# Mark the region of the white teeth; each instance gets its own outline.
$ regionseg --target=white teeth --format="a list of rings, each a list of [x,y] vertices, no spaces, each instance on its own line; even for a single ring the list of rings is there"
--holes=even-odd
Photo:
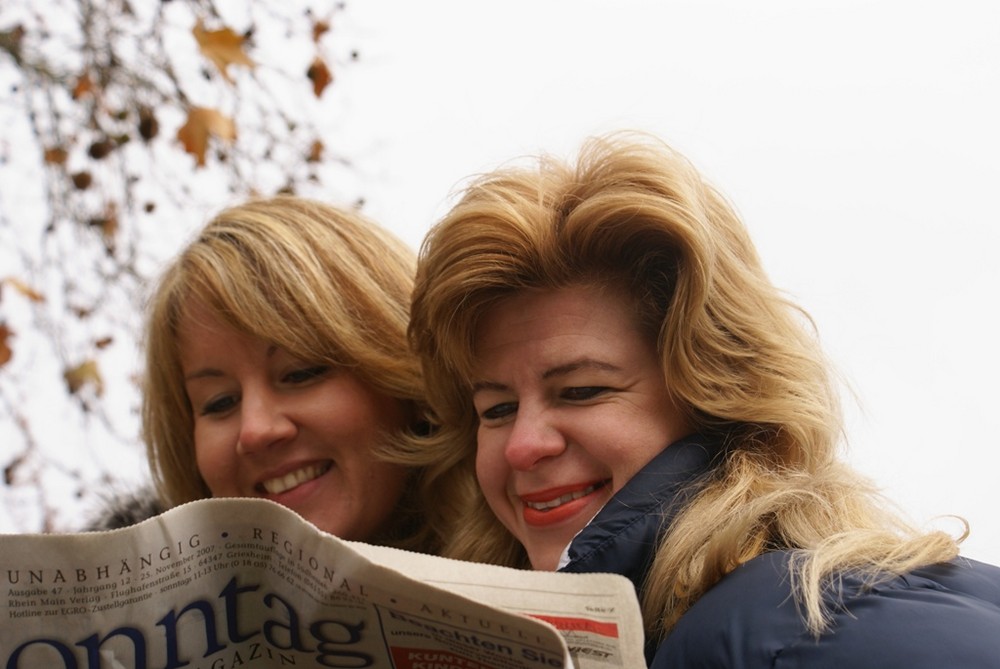
[[[558,498],[543,502],[524,502],[529,507],[536,510],[543,511],[555,508],[566,503],[583,497],[604,486],[604,483],[600,483],[591,485],[584,489],[562,495]]]
[[[329,470],[332,465],[331,463],[309,465],[280,477],[264,481],[261,485],[268,494],[279,494],[285,492],[313,479],[317,478]]]

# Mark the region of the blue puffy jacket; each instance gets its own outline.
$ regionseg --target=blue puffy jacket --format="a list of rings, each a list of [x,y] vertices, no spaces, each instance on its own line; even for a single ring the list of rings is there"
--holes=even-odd
[[[834,624],[817,639],[806,628],[796,606],[789,580],[789,551],[773,551],[757,557],[728,574],[688,610],[663,642],[647,644],[646,659],[652,669],[736,668],[887,669],[1000,668],[1000,568],[964,558],[921,568],[868,589],[848,574],[842,575],[840,595],[828,601]],[[639,590],[648,570],[659,537],[688,495],[698,488],[694,481],[710,470],[719,446],[704,437],[692,436],[672,444],[627,483],[569,545],[567,572],[615,572],[629,577]]]

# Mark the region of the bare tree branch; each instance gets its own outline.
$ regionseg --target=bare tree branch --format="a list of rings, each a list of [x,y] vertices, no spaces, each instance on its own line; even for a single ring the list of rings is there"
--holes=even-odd
[[[248,196],[292,191],[345,201],[359,199],[350,178],[351,162],[342,152],[323,150],[336,136],[328,86],[335,83],[331,73],[354,60],[357,49],[335,54],[330,25],[346,8],[339,2],[298,0],[280,3],[220,3],[204,0],[133,3],[125,0],[6,0],[0,29],[0,173],[0,334],[0,408],[0,464],[6,473],[0,487],[0,510],[0,531],[51,531],[74,528],[81,506],[121,477],[121,461],[143,464],[137,417],[138,338],[146,289],[161,264],[192,231],[220,207]]]

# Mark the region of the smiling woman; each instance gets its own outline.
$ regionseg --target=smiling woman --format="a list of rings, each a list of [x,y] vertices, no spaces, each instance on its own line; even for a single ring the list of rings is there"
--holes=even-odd
[[[406,483],[406,469],[378,459],[374,455],[384,433],[402,430],[406,425],[402,402],[377,391],[350,372],[327,362],[301,359],[263,339],[243,333],[221,321],[210,309],[196,302],[179,324],[178,341],[187,394],[193,408],[195,453],[198,471],[214,497],[265,497],[289,507],[325,531],[347,539],[364,540],[379,535],[400,499]]]
[[[485,313],[477,329],[477,357],[473,373],[473,403],[479,418],[476,472],[486,500],[503,523],[520,540],[534,569],[556,569],[565,548],[580,529],[580,521],[589,519],[664,447],[690,432],[690,424],[673,401],[658,367],[656,350],[651,339],[642,335],[625,291],[589,286],[574,286],[554,291],[525,290],[503,300]],[[548,471],[543,462],[559,460],[558,471]],[[580,445],[562,455],[566,440]]]
[[[421,485],[423,470],[408,457],[426,427],[423,411],[423,384],[417,361],[407,350],[405,333],[415,257],[403,243],[358,214],[291,196],[249,202],[220,212],[165,271],[153,295],[147,324],[143,422],[150,463],[161,501],[167,507],[210,496],[261,497],[286,505],[325,531],[345,538],[433,552],[439,542]]]
[[[996,667],[1000,651],[1000,568],[958,557],[958,541],[942,532],[921,532],[894,515],[873,486],[838,457],[842,425],[828,367],[807,317],[769,282],[748,233],[728,202],[682,157],[654,138],[628,134],[590,140],[574,164],[548,157],[527,166],[510,166],[475,180],[424,241],[414,292],[410,336],[423,361],[430,403],[441,424],[430,440],[440,460],[457,463],[442,486],[456,512],[444,551],[447,556],[539,569],[619,573],[632,579],[643,606],[649,664],[656,669],[699,667]]]

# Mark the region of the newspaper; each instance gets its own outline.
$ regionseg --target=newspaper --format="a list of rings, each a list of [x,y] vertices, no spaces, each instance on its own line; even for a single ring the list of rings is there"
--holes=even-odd
[[[510,669],[644,667],[641,619],[632,583],[618,575],[535,572],[457,561],[341,540],[314,527],[292,511],[263,499],[215,499],[192,502],[124,530],[64,535],[0,535],[0,577],[5,595],[0,626],[0,667],[8,669],[212,669],[290,667],[384,667],[396,669]]]

